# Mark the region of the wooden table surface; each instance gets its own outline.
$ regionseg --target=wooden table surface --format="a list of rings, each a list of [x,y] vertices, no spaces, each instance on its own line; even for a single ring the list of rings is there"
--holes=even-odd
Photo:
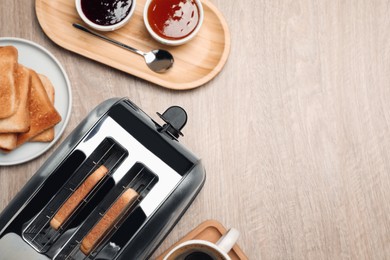
[[[35,13],[33,0],[0,0],[0,36],[25,38],[43,46],[53,53],[63,65],[69,76],[73,92],[72,115],[61,141],[72,131],[91,109],[104,100],[116,96],[127,96],[156,119],[155,111],[162,112],[171,105],[180,105],[188,111],[189,119],[181,142],[201,158],[207,171],[207,179],[203,189],[187,212],[156,252],[155,257],[204,220],[215,219],[227,227],[235,227],[242,232],[238,243],[250,259],[390,259],[390,2],[378,0],[315,1],[309,0],[265,0],[253,1],[211,0],[226,18],[231,34],[231,51],[227,64],[217,77],[202,87],[182,92],[165,89],[65,50],[53,43],[40,29]],[[59,144],[37,159],[22,165],[0,168],[0,210],[2,210]]]

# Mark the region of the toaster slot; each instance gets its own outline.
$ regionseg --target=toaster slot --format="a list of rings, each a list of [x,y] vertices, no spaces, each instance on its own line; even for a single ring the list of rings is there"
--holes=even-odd
[[[128,219],[131,214],[132,216],[135,210],[136,210],[137,206],[153,187],[157,181],[157,176],[153,175],[146,171],[142,171],[142,176],[139,176],[133,186],[132,186],[135,191],[137,195],[135,199],[134,203],[131,204],[129,208],[125,208],[114,222],[116,222],[111,226],[107,226],[107,228],[103,234],[91,248],[88,252],[82,252],[88,256],[86,259],[94,259],[96,258],[100,259],[109,252],[106,247],[108,240],[110,240],[109,244],[113,244],[110,238],[122,227],[124,222]],[[82,241],[81,245],[83,245],[83,241],[87,238],[89,234],[92,234],[93,228]],[[124,188],[125,192],[129,189],[128,187]],[[127,233],[128,238],[130,233]],[[137,223],[132,223],[135,225]],[[101,251],[101,256],[99,256],[100,254]]]
[[[70,177],[46,205],[27,225],[22,232],[23,238],[34,248],[39,252],[46,252],[61,235],[69,228],[73,228],[81,223],[89,213],[92,208],[96,206],[104,195],[99,192],[105,185],[109,177],[121,163],[127,155],[127,151],[123,148],[111,138],[105,138],[86,160],[72,173]],[[90,208],[88,213],[83,210]]]
[[[136,210],[138,205],[158,181],[158,177],[140,163],[136,163],[130,170],[118,183],[88,217],[54,259],[95,259],[97,255],[99,257],[96,259],[113,259],[120,249],[112,243],[107,246],[110,239],[127,219]],[[105,256],[102,258],[100,252]]]

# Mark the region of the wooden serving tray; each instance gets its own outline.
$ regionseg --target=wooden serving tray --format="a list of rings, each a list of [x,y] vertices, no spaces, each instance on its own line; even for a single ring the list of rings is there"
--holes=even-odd
[[[164,256],[168,254],[169,251],[175,247],[175,246],[188,240],[197,239],[206,240],[214,243],[218,241],[221,236],[227,232],[226,228],[222,224],[215,220],[207,220],[190,232],[180,240],[165,251],[163,254],[156,258],[156,260],[162,260]],[[248,260],[248,258],[240,248],[236,243],[232,249],[228,254],[232,260]]]
[[[38,20],[43,30],[50,39],[64,48],[89,58],[167,88],[179,90],[191,89],[202,85],[209,81],[221,71],[228,57],[230,49],[230,34],[225,20],[216,7],[207,0],[202,0],[204,12],[204,20],[201,28],[196,37],[186,44],[176,47],[159,44],[149,35],[143,21],[143,10],[146,0],[136,0],[136,6],[135,11],[128,24],[113,32],[102,33],[109,37],[144,51],[161,48],[170,51],[174,57],[175,62],[172,68],[165,73],[159,74],[152,71],[147,67],[142,57],[106,42],[77,29],[72,26],[73,22],[83,23],[77,13],[74,0],[36,0],[35,5]]]

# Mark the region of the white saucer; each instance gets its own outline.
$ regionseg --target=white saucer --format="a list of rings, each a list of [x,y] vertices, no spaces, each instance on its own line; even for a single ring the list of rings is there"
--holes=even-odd
[[[41,155],[54,145],[59,139],[68,123],[71,113],[72,101],[71,86],[66,72],[56,58],[47,50],[41,46],[33,42],[27,40],[16,38],[0,38],[0,46],[12,45],[18,49],[19,57],[18,62],[23,65],[34,70],[38,73],[42,74],[48,77],[52,83],[55,89],[55,106],[62,118],[61,122],[55,126],[55,137],[53,141],[49,143],[29,142],[24,144],[10,153],[0,153],[0,165],[14,165],[23,163],[31,160]]]

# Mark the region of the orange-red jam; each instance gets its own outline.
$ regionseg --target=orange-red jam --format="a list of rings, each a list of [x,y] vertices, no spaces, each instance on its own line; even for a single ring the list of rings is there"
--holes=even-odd
[[[194,31],[198,24],[199,20],[199,10],[197,5],[194,0],[152,0],[149,6],[147,16],[150,25],[152,29],[155,33],[161,37],[166,39],[171,40],[183,39]]]

